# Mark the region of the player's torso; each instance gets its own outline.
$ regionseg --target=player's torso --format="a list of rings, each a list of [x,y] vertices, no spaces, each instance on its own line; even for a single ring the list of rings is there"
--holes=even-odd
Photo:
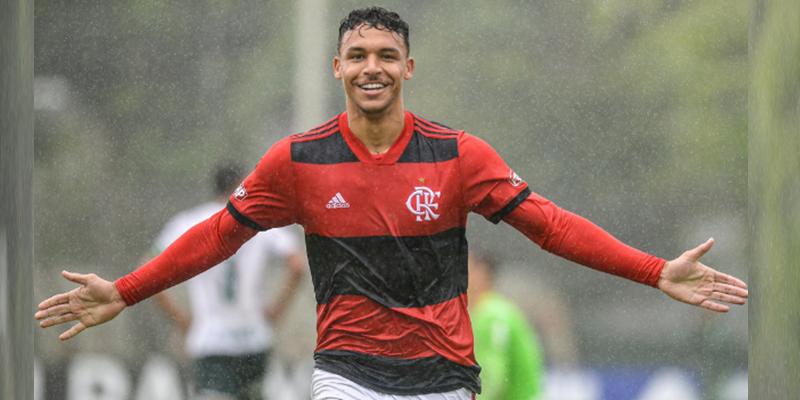
[[[291,153],[296,219],[305,229],[308,258],[317,304],[318,335],[314,361],[317,367],[374,387],[411,393],[455,387],[477,387],[477,370],[472,353],[472,335],[466,310],[467,248],[465,233],[467,210],[463,198],[458,149],[459,132],[436,128],[437,132],[428,132],[407,113],[404,133],[382,157],[373,157],[348,130],[344,116],[340,116],[338,125],[332,124],[293,138]],[[436,376],[422,372],[437,369]]]
[[[364,296],[388,307],[418,307],[450,300],[462,292],[466,284],[466,241],[464,233],[467,212],[462,196],[456,133],[444,135],[427,135],[414,130],[402,148],[393,148],[388,154],[391,160],[368,159],[348,142],[343,133],[334,130],[327,134],[292,143],[292,157],[299,224],[304,225],[310,265],[318,304],[326,303],[335,296],[348,294]]]

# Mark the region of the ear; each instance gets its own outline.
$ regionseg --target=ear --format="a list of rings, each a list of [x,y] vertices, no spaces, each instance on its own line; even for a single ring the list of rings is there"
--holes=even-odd
[[[406,61],[406,70],[403,76],[404,80],[410,80],[413,75],[414,70],[415,66],[415,60],[414,58],[409,56]]]
[[[337,80],[341,80],[342,76],[341,71],[341,61],[338,55],[334,57],[332,63],[333,73],[334,71],[334,76]]]

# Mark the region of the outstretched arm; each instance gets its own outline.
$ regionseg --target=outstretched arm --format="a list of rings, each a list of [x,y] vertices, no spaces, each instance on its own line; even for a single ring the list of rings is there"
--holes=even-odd
[[[744,304],[748,294],[746,284],[740,280],[717,271],[703,264],[698,260],[712,247],[713,239],[671,261],[666,261],[626,245],[599,227],[584,218],[560,208],[537,194],[533,193],[503,219],[547,251],[592,268],[656,287],[674,299],[719,312],[727,312],[729,307],[719,303]]]
[[[80,322],[60,336],[60,340],[67,340],[89,327],[101,324],[112,319],[125,308],[192,277],[223,261],[235,253],[242,244],[255,235],[256,231],[238,223],[225,209],[190,229],[158,256],[136,270],[112,283],[93,274],[83,275],[64,272],[64,277],[82,286],[51,297],[40,304],[35,318],[42,321],[40,326],[45,328],[76,320]]]

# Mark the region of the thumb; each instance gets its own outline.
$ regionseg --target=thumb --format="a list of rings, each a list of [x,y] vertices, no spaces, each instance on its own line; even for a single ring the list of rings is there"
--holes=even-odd
[[[62,271],[62,276],[70,281],[83,285],[86,285],[89,279],[89,275],[69,272],[70,271]]]
[[[687,251],[686,254],[692,261],[697,261],[703,256],[710,250],[714,243],[714,239],[710,237],[707,241],[693,249]]]

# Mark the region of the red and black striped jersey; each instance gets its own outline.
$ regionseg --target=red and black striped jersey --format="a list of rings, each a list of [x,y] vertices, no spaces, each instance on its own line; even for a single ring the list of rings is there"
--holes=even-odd
[[[230,199],[227,210],[242,224],[260,230],[297,223],[304,227],[310,266],[317,304],[317,327],[316,366],[378,391],[397,394],[415,394],[448,391],[463,387],[479,392],[478,366],[473,355],[473,337],[467,309],[467,243],[465,232],[468,212],[477,212],[496,224],[531,194],[526,185],[487,143],[469,134],[420,118],[406,111],[404,130],[386,154],[374,155],[351,133],[345,113],[307,132],[282,139],[271,148]]]
[[[493,222],[505,221],[547,251],[592,268],[656,287],[666,261],[626,245],[584,218],[564,210],[530,190],[488,145],[472,136],[405,113],[405,129],[386,154],[373,156],[349,130],[345,113],[308,132],[284,139],[273,146],[230,198],[227,208],[191,228],[159,255],[113,283],[128,306],[198,274],[232,256],[240,246],[260,230],[296,223],[304,226],[318,309],[318,341],[315,356],[317,367],[335,373],[384,393],[403,394],[439,392],[463,387],[478,392],[480,388],[465,297],[467,245],[465,237],[466,214],[473,210]]]

